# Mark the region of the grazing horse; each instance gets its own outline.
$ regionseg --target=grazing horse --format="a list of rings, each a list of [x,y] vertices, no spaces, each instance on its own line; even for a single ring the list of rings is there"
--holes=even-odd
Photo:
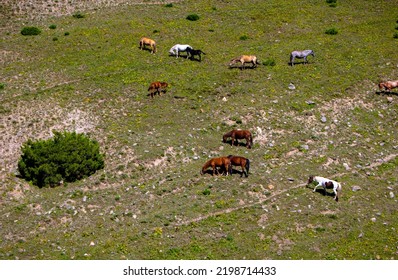
[[[226,143],[226,142],[229,137],[232,139],[231,144],[231,146],[234,145],[236,139],[246,139],[246,146],[249,150],[253,144],[253,139],[250,131],[246,130],[233,130],[223,135],[223,142]]]
[[[215,173],[220,174],[217,168],[218,167],[220,167],[223,171],[222,175],[223,173],[224,175],[224,171],[226,171],[226,175],[231,174],[232,174],[232,170],[231,163],[230,159],[227,157],[220,157],[216,158],[213,158],[207,161],[203,166],[201,170],[201,174],[203,175],[208,167],[211,167],[212,169],[212,174],[214,177]]]
[[[236,63],[240,62],[241,64],[241,69],[245,69],[245,64],[248,63],[252,63],[252,68],[255,68],[259,62],[256,56],[252,55],[242,55],[238,57],[231,60],[229,64],[229,67],[231,67]]]
[[[314,176],[310,175],[308,181],[307,186],[313,182],[314,182],[318,183],[313,190],[313,192],[315,192],[317,187],[322,186],[324,190],[324,191],[326,195],[326,189],[333,189],[333,191],[335,195],[334,200],[338,201],[339,193],[340,193],[342,189],[341,184],[333,180],[328,179],[323,177],[318,176]]]
[[[201,61],[201,54],[206,54],[201,50],[200,49],[196,50],[191,48],[187,48],[187,52],[188,52],[191,58],[191,59],[195,59],[194,58],[195,55],[199,56],[199,61]]]
[[[290,61],[289,63],[292,67],[294,64],[294,59],[297,58],[304,59],[304,64],[308,63],[307,62],[307,56],[312,55],[314,58],[315,54],[313,50],[305,50],[303,51],[295,51],[291,52],[290,57]]]
[[[146,96],[151,96],[152,99],[156,93],[159,95],[161,95],[161,92],[166,92],[166,88],[168,87],[168,83],[167,82],[163,82],[155,81],[157,82],[152,82],[149,87],[148,90],[150,93]]]
[[[398,87],[398,80],[394,80],[396,81],[390,81],[382,82],[378,84],[379,89],[382,90],[384,89],[384,91],[387,90],[389,92],[393,89]]]
[[[171,55],[176,55],[176,58],[178,58],[180,52],[186,52],[187,54],[187,59],[189,56],[188,48],[193,49],[190,45],[184,44],[186,45],[178,44],[177,44],[170,48],[169,53]]]
[[[140,39],[139,45],[141,50],[146,46],[150,46],[151,52],[152,53],[156,53],[156,42],[153,40],[146,37],[144,37]]]
[[[241,166],[242,169],[241,178],[245,173],[245,177],[248,177],[250,166],[250,160],[244,157],[238,156],[229,155],[228,158],[230,159],[232,167],[233,166]]]

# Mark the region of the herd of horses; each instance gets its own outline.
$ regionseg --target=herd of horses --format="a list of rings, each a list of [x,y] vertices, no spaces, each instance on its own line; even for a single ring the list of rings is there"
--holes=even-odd
[[[234,170],[231,166],[241,166],[241,176],[249,177],[250,159],[240,156],[228,155],[230,156],[217,157],[209,159],[202,167],[200,174],[210,173],[213,175],[232,175]],[[334,194],[334,200],[338,201],[342,189],[341,184],[333,180],[318,176],[310,176],[308,179],[307,186],[313,183],[317,183],[313,191],[315,192],[318,186],[322,186],[325,194],[327,189],[332,189]],[[253,145],[253,138],[249,130],[237,130],[235,129],[224,134],[222,140],[225,144],[230,137],[231,139],[231,146],[240,144],[238,140],[243,139],[247,140],[245,146],[250,150]],[[186,52],[186,59],[190,58],[192,60],[198,55],[198,61],[202,61],[202,54],[206,54],[202,50],[194,48],[187,44],[177,44],[169,49],[169,55],[174,56],[178,59],[182,52]],[[231,59],[228,66],[231,68],[237,64],[241,70],[245,69],[247,64],[251,64],[251,68],[256,68],[260,63],[258,59],[255,55],[241,55],[241,56]],[[301,51],[292,51],[290,55],[289,65],[294,66],[296,59],[303,59],[303,65],[308,63],[307,57],[311,56],[315,57],[315,52],[312,50],[305,50]],[[167,82],[156,81],[151,83],[148,89],[150,95],[152,99],[156,94],[161,95],[162,92],[166,92],[168,86]],[[150,38],[142,37],[139,43],[140,50],[149,49],[152,54],[156,54],[156,42]],[[379,82],[378,86],[381,92],[391,92],[391,90],[398,87],[398,80],[392,81]]]

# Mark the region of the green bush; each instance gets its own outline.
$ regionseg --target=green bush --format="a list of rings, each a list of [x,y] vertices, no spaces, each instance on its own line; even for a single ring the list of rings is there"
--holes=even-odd
[[[38,35],[42,32],[41,31],[40,29],[36,27],[31,26],[29,27],[25,27],[21,30],[21,34],[25,36],[29,36]]]
[[[85,18],[85,15],[84,14],[80,12],[77,12],[72,15],[73,17],[78,19],[83,18]]]
[[[266,66],[275,66],[276,64],[276,63],[275,59],[271,58],[269,58],[265,60],[262,64]]]
[[[199,16],[196,14],[191,14],[187,16],[186,19],[191,21],[195,21],[199,20]]]
[[[67,182],[73,182],[89,176],[93,174],[98,170],[104,168],[104,156],[100,153],[98,142],[91,140],[83,134],[72,133],[68,132],[61,133],[55,131],[53,139],[35,141],[29,140],[21,146],[22,154],[18,164],[18,170],[22,178],[27,180],[40,187],[49,186],[53,187],[59,185],[62,181]]]
[[[398,33],[395,33],[393,36],[394,39],[398,39]]]
[[[242,37],[241,35],[239,39],[242,40],[247,40],[250,38],[246,35],[242,35]]]
[[[338,34],[338,30],[335,28],[329,28],[331,29],[327,29],[325,32],[325,34],[331,35],[335,35]]]
[[[164,6],[169,8],[173,7],[173,4],[171,3],[169,3]]]
[[[5,88],[5,84],[4,83],[0,83],[0,90],[3,90]]]
[[[52,24],[48,27],[51,29],[56,29],[56,25],[54,24]]]

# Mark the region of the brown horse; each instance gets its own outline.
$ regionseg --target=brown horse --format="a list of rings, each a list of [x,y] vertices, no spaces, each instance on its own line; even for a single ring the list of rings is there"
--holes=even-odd
[[[167,82],[163,82],[157,81],[151,83],[148,89],[150,92],[148,95],[149,97],[149,95],[153,98],[156,94],[157,92],[160,96],[161,94],[161,92],[166,92],[166,88],[168,87],[168,83]]]
[[[229,155],[228,158],[230,159],[232,167],[233,166],[241,166],[242,170],[241,177],[242,177],[244,173],[246,177],[248,177],[250,166],[250,160],[244,157],[238,156]],[[232,172],[231,173],[232,175]]]
[[[230,68],[231,67],[236,63],[240,62],[241,64],[241,69],[245,69],[245,65],[246,63],[250,63],[252,64],[252,68],[255,68],[259,62],[256,56],[252,55],[242,55],[237,58],[232,59],[229,64]]]
[[[389,92],[393,89],[398,87],[398,80],[394,80],[396,81],[388,81],[379,83],[378,86],[380,90],[384,90],[383,89],[388,91]]]
[[[223,171],[222,173],[223,175],[226,170],[226,175],[231,174],[232,174],[232,170],[231,163],[230,159],[227,157],[220,157],[216,158],[213,158],[207,161],[203,166],[201,170],[201,174],[203,175],[206,171],[207,168],[211,167],[212,169],[212,174],[214,177],[215,173],[220,174],[217,168],[218,167],[220,167]]]
[[[142,37],[140,40],[139,44],[141,51],[146,46],[150,46],[151,53],[156,53],[156,42],[153,40],[146,37]]]
[[[226,142],[229,137],[232,138],[231,145],[231,146],[235,144],[235,140],[238,139],[246,139],[246,146],[249,150],[252,147],[253,143],[253,139],[251,134],[250,131],[246,130],[233,130],[223,135],[223,142],[226,143]]]

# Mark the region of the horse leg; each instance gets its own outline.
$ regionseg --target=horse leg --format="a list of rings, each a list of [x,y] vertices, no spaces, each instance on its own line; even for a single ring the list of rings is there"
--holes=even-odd
[[[314,187],[313,192],[315,192],[317,187],[322,185],[321,184],[320,182],[319,184]]]

